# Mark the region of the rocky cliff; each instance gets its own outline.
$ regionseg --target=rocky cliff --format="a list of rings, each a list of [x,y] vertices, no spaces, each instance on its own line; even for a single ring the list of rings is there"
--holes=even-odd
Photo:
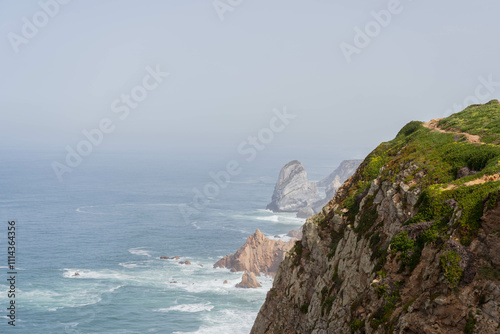
[[[320,197],[315,183],[308,180],[306,171],[300,161],[294,160],[285,165],[281,170],[272,197],[272,202],[267,205],[267,209],[277,212],[296,212],[301,208],[303,208],[321,199]]]
[[[243,246],[239,248],[235,254],[226,256],[214,264],[214,268],[227,268],[233,271],[247,271],[257,276],[261,273],[274,276],[281,261],[285,258],[285,254],[295,245],[295,238],[287,242],[279,240],[273,240],[265,237],[258,228],[255,233],[247,238],[246,242]]]
[[[500,104],[495,100],[485,105],[474,105],[447,118],[426,123],[412,122],[406,125],[392,141],[383,143],[367,156],[354,175],[346,181],[320,213],[308,219],[303,228],[303,239],[294,246],[279,267],[273,285],[251,331],[255,334],[277,333],[496,333],[500,326],[500,149]],[[458,173],[466,167],[474,173]]]

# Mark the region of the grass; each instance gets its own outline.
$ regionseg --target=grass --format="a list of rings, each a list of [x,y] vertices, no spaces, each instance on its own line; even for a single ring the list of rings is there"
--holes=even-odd
[[[449,199],[455,199],[463,213],[458,222],[460,240],[464,245],[468,245],[476,236],[479,229],[484,201],[499,192],[500,182],[489,182],[473,186],[463,186],[464,183],[483,176],[500,173],[500,146],[488,144],[474,144],[467,142],[457,142],[454,134],[441,133],[423,127],[421,122],[414,121],[407,124],[392,141],[381,144],[369,154],[353,177],[352,186],[340,200],[341,204],[336,213],[344,209],[348,210],[345,216],[351,224],[359,213],[359,224],[356,228],[359,237],[371,229],[378,219],[372,197],[365,201],[365,205],[361,211],[359,207],[362,199],[367,195],[371,182],[379,175],[384,180],[394,181],[395,176],[406,166],[413,164],[418,167],[415,173],[423,171],[423,179],[419,181],[417,186],[422,190],[418,203],[418,213],[407,224],[436,220],[442,223],[434,225],[431,232],[426,237],[426,242],[433,242],[445,235],[445,227],[452,215],[452,209],[444,202]],[[500,106],[496,101],[483,106],[473,106],[440,122],[444,128],[487,135],[491,138],[490,142],[500,143]],[[466,166],[479,173],[456,180],[459,169]],[[406,182],[411,182],[415,175],[406,176]],[[448,184],[454,184],[454,189],[444,190]],[[481,125],[485,119],[489,119],[487,127]],[[445,222],[441,221],[445,217],[449,219]],[[470,130],[477,127],[476,132]]]
[[[441,268],[450,288],[454,288],[458,286],[463,276],[463,270],[459,267],[459,263],[461,259],[457,253],[453,251],[450,251],[441,256],[440,261]]]
[[[500,106],[497,100],[493,100],[488,103],[483,105],[473,105],[460,112],[440,121],[439,125],[442,129],[449,130],[457,130],[460,132],[466,132],[474,135],[478,135],[481,137],[481,141],[494,144],[500,144]]]

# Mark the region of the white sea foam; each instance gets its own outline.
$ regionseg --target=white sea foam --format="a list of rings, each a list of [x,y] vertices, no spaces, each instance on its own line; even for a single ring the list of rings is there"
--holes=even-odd
[[[154,311],[159,312],[168,312],[175,311],[192,313],[206,311],[210,311],[215,307],[209,303],[200,303],[198,304],[183,304],[177,305],[167,308],[162,308],[154,310]]]
[[[109,292],[113,292],[123,287],[123,285],[119,285],[119,286],[114,287],[108,290]]]
[[[25,291],[20,295],[23,302],[23,304],[32,304],[36,306],[47,310],[53,312],[66,307],[79,307],[98,303],[102,300],[100,294],[102,293],[94,289],[90,290],[84,289],[68,289],[63,292],[59,292],[51,290],[39,289]]]
[[[141,263],[141,264],[133,262],[123,262],[118,264],[123,267],[128,269],[139,268],[144,268],[149,267],[149,265],[145,263]]]
[[[203,320],[204,324],[196,332],[175,332],[171,334],[218,334],[222,333],[243,334],[248,334],[250,331],[257,315],[257,312],[251,312],[244,310],[233,310],[225,309],[218,312],[214,312],[206,313]]]
[[[266,235],[267,238],[274,240],[280,240],[284,242],[287,242],[291,240],[297,240],[294,238],[290,238],[292,237],[287,236],[287,234],[279,234],[274,236],[270,235]]]
[[[131,276],[121,272],[109,270],[95,271],[84,269],[64,269],[63,277],[67,278],[80,279],[94,279],[115,280],[122,281],[131,280]],[[79,274],[75,276],[75,273]]]
[[[129,252],[130,253],[134,255],[145,256],[151,257],[149,251],[145,250],[146,247],[138,247],[136,248],[132,248],[128,250]]]
[[[278,215],[274,215],[272,216],[266,216],[256,217],[257,220],[262,220],[266,221],[279,222],[280,218]]]

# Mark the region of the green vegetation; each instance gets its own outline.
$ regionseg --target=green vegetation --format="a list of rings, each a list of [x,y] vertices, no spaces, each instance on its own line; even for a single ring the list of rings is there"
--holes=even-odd
[[[355,229],[358,235],[358,239],[368,231],[373,225],[378,218],[378,214],[375,205],[373,205],[373,197],[370,197],[365,201],[364,208],[362,211],[359,219],[359,223]]]
[[[338,270],[338,265],[334,268],[334,273],[332,277],[332,284],[329,289],[326,287],[323,288],[321,292],[322,296],[321,305],[322,306],[321,315],[323,316],[326,310],[326,314],[330,313],[333,303],[336,299],[336,295],[338,292],[343,282],[343,280],[339,277]]]
[[[439,122],[439,126],[443,129],[448,130],[456,130],[460,132],[466,132],[474,135],[478,135],[481,137],[481,141],[494,144],[500,144],[500,106],[498,100],[493,100],[484,105],[472,105],[460,112],[442,120]]]
[[[365,320],[363,320],[355,318],[349,323],[350,329],[350,330],[352,334],[362,329],[364,329],[365,324]]]
[[[476,320],[473,315],[471,311],[470,311],[467,318],[465,327],[464,328],[464,333],[467,334],[473,334],[474,330],[474,327],[476,323]]]
[[[375,331],[381,324],[388,330],[391,326],[390,318],[396,307],[401,298],[400,297],[399,290],[396,290],[391,293],[384,295],[384,302],[382,306],[371,316],[370,321],[370,325]]]
[[[329,246],[330,247],[330,251],[328,255],[327,256],[329,261],[333,256],[334,256],[337,248],[338,244],[343,237],[344,235],[344,228],[343,228],[339,231],[332,230],[331,235],[331,242]]]
[[[458,287],[463,275],[463,270],[459,267],[459,263],[461,259],[457,253],[453,251],[449,251],[443,255],[440,259],[441,269],[442,267],[443,274],[447,281],[450,288]]]
[[[403,309],[406,313],[407,312],[409,308],[417,299],[417,297],[413,298],[406,303],[403,307]]]
[[[306,314],[308,313],[309,304],[307,303],[305,303],[301,305],[300,309],[301,313]]]
[[[394,237],[391,241],[391,250],[394,252],[402,252],[399,256],[401,262],[401,266],[400,270],[403,271],[407,267],[409,267],[411,272],[415,268],[419,261],[422,249],[421,245],[414,240],[408,237],[408,232],[404,231]]]
[[[490,207],[496,205],[500,182],[484,182],[474,185],[464,183],[486,176],[500,173],[500,146],[495,144],[500,144],[500,106],[496,100],[487,104],[472,106],[439,122],[439,126],[450,131],[456,131],[479,135],[486,144],[468,142],[463,135],[439,132],[424,127],[421,122],[414,121],[407,124],[393,140],[382,144],[369,154],[352,179],[352,187],[340,198],[341,206],[337,209],[337,213],[342,213],[342,209],[347,209],[346,218],[350,223],[354,223],[356,216],[360,214],[356,231],[360,237],[367,233],[372,233],[378,217],[372,197],[365,199],[365,204],[360,213],[359,205],[366,196],[371,182],[379,175],[384,180],[394,181],[395,176],[406,166],[416,165],[413,175],[406,176],[405,181],[410,183],[418,172],[422,178],[414,187],[419,187],[421,192],[417,205],[418,213],[405,224],[413,224],[426,221],[435,221],[419,242],[422,249],[426,243],[441,243],[447,240],[447,232],[453,229],[458,229],[461,243],[467,246],[476,237],[481,224],[480,220],[485,203]],[[453,221],[453,226],[447,226],[453,216],[454,209],[448,204],[449,200],[455,200],[458,206],[456,210],[462,210],[462,215]],[[457,172],[464,166],[477,173],[457,180]],[[376,251],[382,256],[381,252],[376,248],[371,249]]]

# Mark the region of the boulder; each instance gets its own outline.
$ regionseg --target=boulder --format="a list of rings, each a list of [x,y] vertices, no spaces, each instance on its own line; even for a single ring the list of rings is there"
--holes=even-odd
[[[191,265],[191,262],[189,261],[182,261],[178,263],[180,264],[187,265]]]
[[[266,237],[258,228],[255,233],[247,238],[246,242],[243,246],[239,248],[235,254],[226,256],[214,264],[214,268],[227,268],[234,272],[241,271],[249,271],[258,276],[261,272],[271,276],[274,276],[279,265],[287,253],[295,245],[295,240],[285,242],[281,240],[272,240]]]
[[[468,167],[463,167],[459,169],[457,173],[457,179],[459,179],[470,175],[474,175],[478,173],[477,172],[469,169]]]
[[[242,281],[235,286],[238,288],[256,288],[261,287],[254,273],[247,271],[245,271],[244,275],[243,273]]]

